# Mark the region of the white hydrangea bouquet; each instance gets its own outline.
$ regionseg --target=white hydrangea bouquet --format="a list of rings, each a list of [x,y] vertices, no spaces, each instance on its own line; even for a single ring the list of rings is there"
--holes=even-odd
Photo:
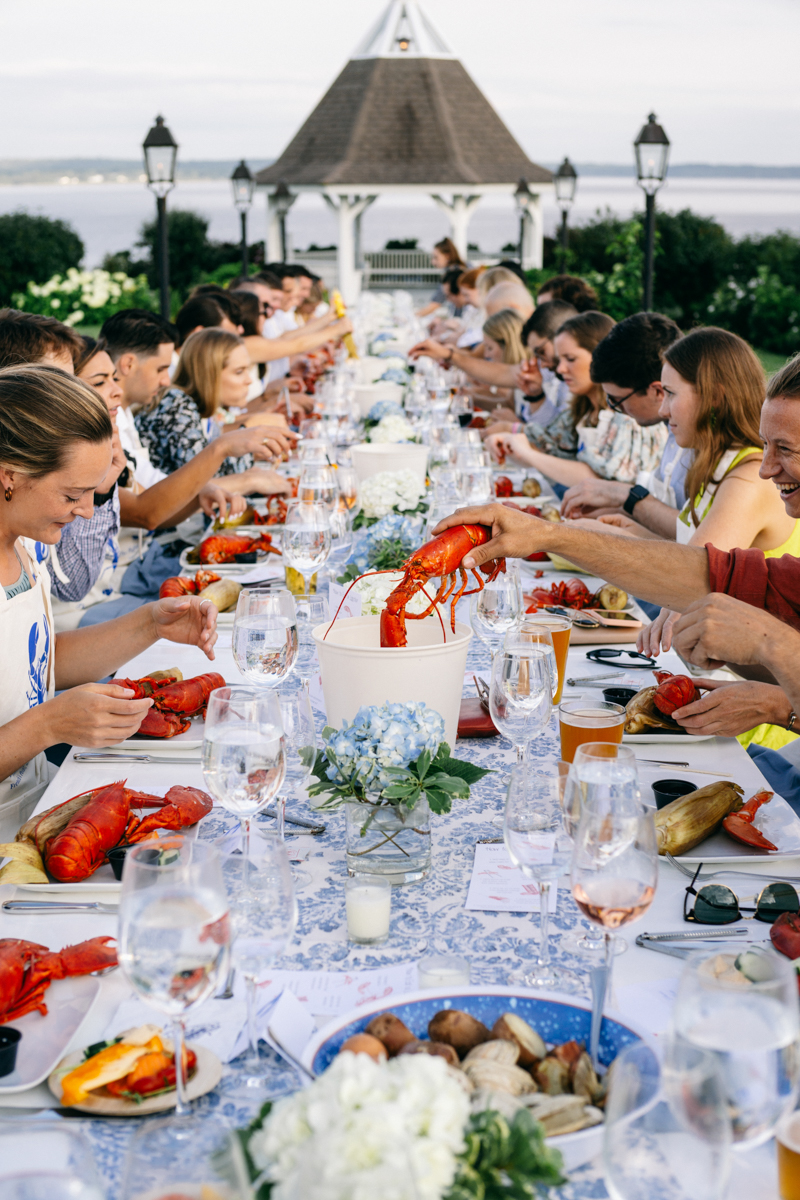
[[[391,511],[413,513],[420,511],[422,499],[426,489],[416,473],[408,469],[394,471],[381,471],[363,481],[360,486],[360,494],[362,506],[362,514],[367,521],[377,520]]]
[[[471,1114],[469,1097],[442,1059],[426,1055],[402,1056],[380,1064],[366,1055],[344,1052],[307,1089],[264,1106],[257,1120],[240,1133],[258,1200],[484,1200],[526,1200],[565,1182],[560,1152],[546,1146],[541,1129],[526,1108],[509,1121],[493,1109]]]
[[[103,269],[85,270],[70,267],[64,276],[56,274],[44,284],[28,283],[26,292],[13,295],[14,306],[22,310],[55,317],[70,326],[87,323],[97,326],[120,309],[134,307],[153,309],[155,297],[149,288],[144,274],[134,279],[121,272],[109,272]]]
[[[341,731],[326,725],[323,731],[323,749],[318,752],[313,770],[316,781],[308,787],[309,797],[324,796],[325,800],[317,807],[329,809],[353,800],[368,804],[374,810],[389,806],[411,812],[424,795],[433,813],[449,813],[453,798],[469,798],[470,786],[489,772],[468,762],[451,757],[449,745],[444,741],[444,721],[440,714],[422,702],[362,706],[351,724],[344,720]]]
[[[390,400],[382,400],[376,402],[371,408],[365,423],[365,439],[376,444],[393,444],[418,442],[419,438],[400,405]]]

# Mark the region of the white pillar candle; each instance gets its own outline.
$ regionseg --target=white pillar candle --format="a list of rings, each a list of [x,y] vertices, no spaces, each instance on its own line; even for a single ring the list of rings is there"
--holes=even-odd
[[[368,876],[356,876],[346,881],[346,913],[348,937],[350,941],[363,944],[375,944],[386,941],[389,931],[391,903],[391,886],[388,881]]]

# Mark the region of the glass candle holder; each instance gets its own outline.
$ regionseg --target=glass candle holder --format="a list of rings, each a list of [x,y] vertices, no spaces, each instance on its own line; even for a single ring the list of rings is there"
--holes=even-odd
[[[345,889],[347,927],[348,940],[356,944],[365,945],[377,945],[385,943],[388,939],[391,907],[391,883],[377,876],[357,875],[346,880]]]

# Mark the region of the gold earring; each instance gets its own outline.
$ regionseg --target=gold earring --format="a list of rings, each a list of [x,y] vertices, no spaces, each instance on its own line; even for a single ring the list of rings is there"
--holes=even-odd
[[[5,495],[5,500],[9,503],[12,499],[12,488],[6,487],[4,495]]]

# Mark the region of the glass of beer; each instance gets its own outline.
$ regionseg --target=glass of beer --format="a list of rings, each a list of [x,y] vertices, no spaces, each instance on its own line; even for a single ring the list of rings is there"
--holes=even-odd
[[[509,633],[506,639],[507,643],[512,640],[526,642],[535,642],[539,640],[538,636],[543,631],[550,633],[555,654],[558,676],[557,689],[553,698],[554,705],[561,702],[566,675],[567,660],[572,624],[571,616],[546,613],[525,614],[520,626]]]
[[[778,1127],[776,1131],[779,1194],[782,1200],[800,1200],[800,1111],[794,1111]]]
[[[588,698],[562,702],[559,706],[559,721],[561,745],[561,757],[566,762],[572,763],[577,749],[585,743],[609,742],[619,744],[622,740],[623,727],[626,713],[624,706]]]

